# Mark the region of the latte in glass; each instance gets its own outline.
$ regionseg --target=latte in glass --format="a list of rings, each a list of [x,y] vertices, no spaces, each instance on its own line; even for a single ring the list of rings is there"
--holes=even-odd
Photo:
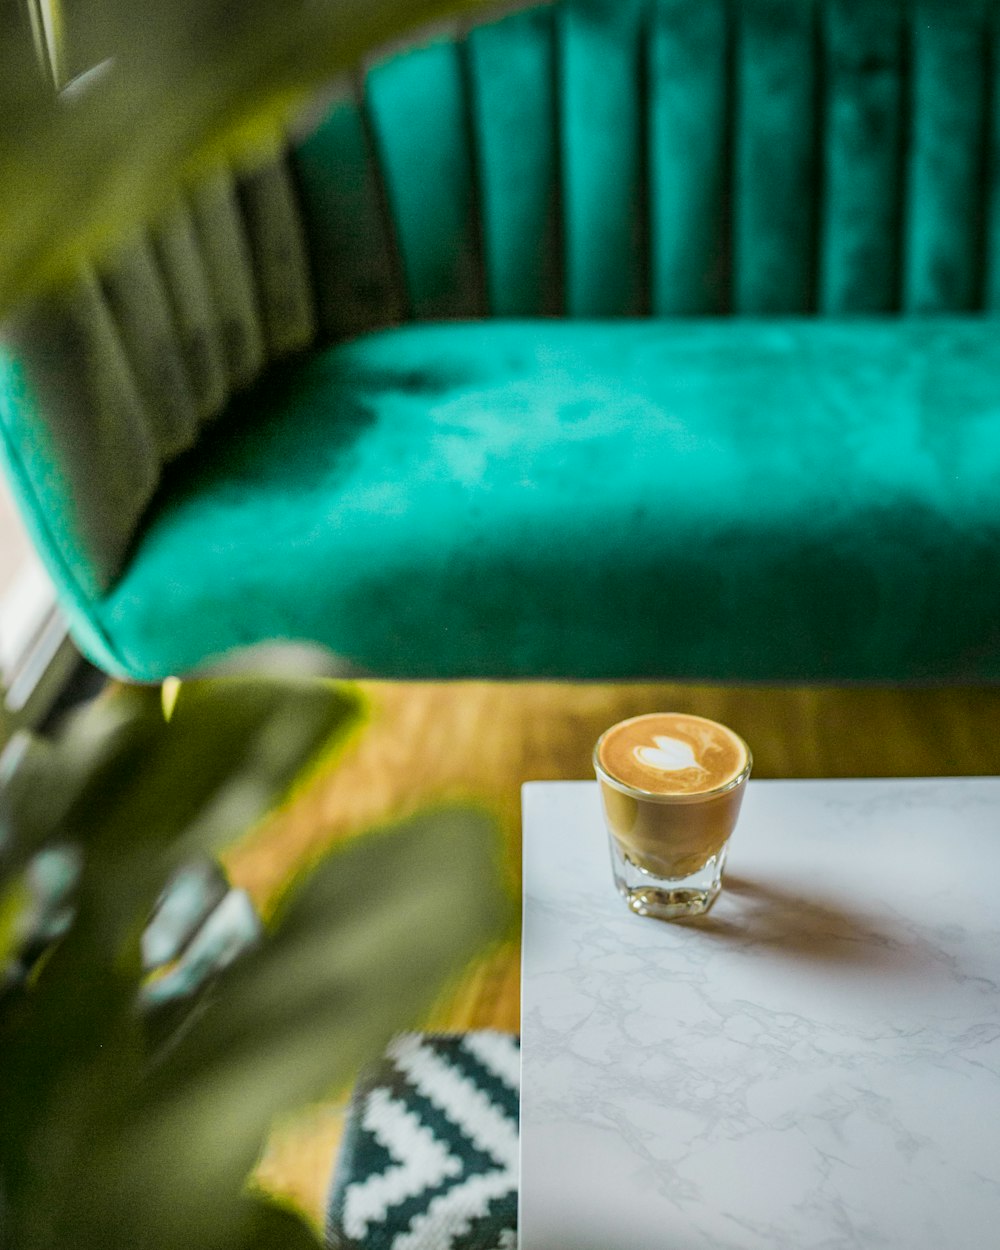
[[[603,733],[595,748],[594,759],[609,836],[615,882],[631,908],[640,914],[672,919],[702,914],[712,905],[720,890],[727,845],[736,823],[753,760],[746,743],[726,725],[686,713],[652,713],[620,722]]]

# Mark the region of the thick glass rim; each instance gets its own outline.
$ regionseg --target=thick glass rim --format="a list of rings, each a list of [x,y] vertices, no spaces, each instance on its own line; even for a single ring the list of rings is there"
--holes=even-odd
[[[606,729],[599,737],[593,749],[593,767],[599,780],[626,795],[649,802],[668,804],[686,804],[699,803],[725,794],[742,785],[748,778],[752,770],[753,758],[749,747],[745,740],[727,725],[696,714],[683,713],[692,717],[718,725],[736,738],[746,752],[746,763],[739,773],[723,784],[712,789],[690,794],[669,794],[641,789],[622,781],[606,771],[599,761],[600,747],[606,736],[621,725],[642,719],[648,716],[659,716],[667,713],[645,713],[617,722]]]

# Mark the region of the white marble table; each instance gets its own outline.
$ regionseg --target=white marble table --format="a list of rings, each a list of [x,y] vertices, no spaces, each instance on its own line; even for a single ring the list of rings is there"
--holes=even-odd
[[[991,1250],[1000,1245],[1000,779],[933,781],[751,782],[731,852],[724,894],[705,920],[679,925],[633,916],[614,891],[594,782],[533,783],[524,787],[524,889],[520,1250]]]

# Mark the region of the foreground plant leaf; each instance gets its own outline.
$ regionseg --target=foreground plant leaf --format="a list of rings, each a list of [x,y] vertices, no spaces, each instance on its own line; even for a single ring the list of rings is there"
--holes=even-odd
[[[139,937],[153,903],[171,870],[190,848],[240,834],[280,800],[305,767],[334,750],[360,718],[362,704],[353,688],[315,679],[236,677],[192,683],[167,723],[156,688],[118,688],[74,715],[54,742],[27,741],[6,762],[0,786],[0,812],[4,833],[0,890],[15,888],[27,856],[46,844],[78,846],[82,861],[72,925],[20,989],[10,989],[0,1005],[0,1183],[18,1250],[79,1243],[65,1231],[90,1202],[87,1161],[94,1146],[115,1130],[134,1106],[144,1080],[146,1043],[135,1006],[141,975]]]
[[[119,688],[72,718],[56,741],[24,750],[0,785],[6,833],[0,883],[5,890],[23,869],[19,830],[31,846],[78,847],[80,867],[73,922],[22,983],[0,999],[0,1243],[22,1250],[189,1250],[289,1250],[314,1244],[310,1232],[287,1213],[247,1202],[243,1189],[275,1115],[346,1084],[395,1032],[414,1024],[476,949],[499,936],[510,918],[510,903],[500,883],[498,839],[493,823],[477,811],[444,809],[346,844],[289,891],[263,943],[154,1021],[143,1021],[137,1006],[142,978],[140,935],[160,888],[180,858],[238,835],[283,797],[303,772],[341,747],[363,711],[353,687],[292,675],[279,678],[236,676],[185,683],[167,721],[157,689]]]
[[[212,851],[246,831],[281,800],[303,769],[338,748],[361,720],[363,705],[354,687],[306,678],[228,677],[184,684],[169,723],[165,718],[158,688],[120,686],[72,718],[58,742],[25,756],[28,784],[15,772],[3,800],[10,809],[7,819],[26,832],[32,846],[55,834],[86,847],[86,865],[80,889],[84,904],[94,889],[101,894],[100,913],[111,945],[123,939],[123,929],[145,918],[171,868],[199,851]]]
[[[277,1113],[348,1085],[364,1062],[380,1051],[395,1032],[414,1025],[475,951],[501,935],[511,920],[511,905],[499,882],[497,832],[486,816],[457,808],[426,814],[399,827],[352,842],[330,856],[292,897],[270,941],[218,978],[209,1000],[153,1068],[135,1101],[92,1147],[88,1164],[88,1194],[69,1221],[78,1235],[86,1229],[106,1247],[144,1246],[156,1250],[224,1250],[238,1234],[241,1220],[240,1189],[257,1158],[266,1132]]]
[[[320,1243],[311,1230],[297,1215],[263,1200],[245,1202],[245,1222],[233,1238],[230,1250],[319,1250]]]
[[[9,29],[0,31],[0,197],[0,317],[19,302],[67,278],[83,258],[106,252],[131,230],[156,215],[179,180],[226,160],[251,161],[275,142],[276,133],[303,107],[312,92],[375,48],[431,20],[482,6],[482,0],[250,0],[236,6],[225,0],[158,0],[142,5],[119,0],[80,0],[73,6],[68,53],[73,56],[72,30],[85,30],[93,55],[109,59],[106,68],[76,99],[53,100],[25,57],[24,39],[12,37],[10,6],[0,9]]]

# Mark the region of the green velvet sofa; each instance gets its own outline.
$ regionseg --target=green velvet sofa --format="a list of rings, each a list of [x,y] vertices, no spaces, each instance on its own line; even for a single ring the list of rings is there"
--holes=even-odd
[[[384,58],[336,87],[273,159],[187,188],[149,231],[4,327],[0,422],[10,480],[85,652],[108,671],[144,681],[189,671],[230,648],[276,637],[325,643],[349,670],[387,677],[518,677],[990,681],[1000,678],[1000,133],[997,4],[966,0],[569,0],[478,24]]]

